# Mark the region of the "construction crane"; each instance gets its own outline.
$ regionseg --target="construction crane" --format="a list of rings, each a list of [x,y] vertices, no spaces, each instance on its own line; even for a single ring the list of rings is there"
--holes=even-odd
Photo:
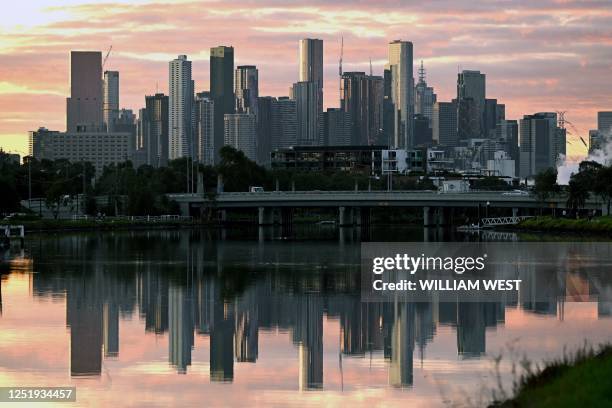
[[[343,70],[342,66],[343,60],[343,36],[341,36],[341,45],[339,61],[339,94],[340,106],[342,107],[343,96],[342,87],[342,80]]]
[[[102,69],[104,69],[104,67],[110,54],[112,49],[112,45],[111,44],[102,63]]]

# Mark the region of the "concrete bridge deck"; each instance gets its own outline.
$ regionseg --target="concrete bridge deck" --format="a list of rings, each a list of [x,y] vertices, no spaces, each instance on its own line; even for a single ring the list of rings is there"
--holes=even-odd
[[[460,193],[441,193],[437,191],[272,191],[270,192],[225,192],[216,194],[211,198],[201,194],[171,194],[167,197],[178,202],[184,215],[188,215],[192,209],[203,208],[213,208],[219,210],[255,208],[259,210],[260,224],[264,225],[270,222],[270,210],[285,210],[295,208],[325,208],[334,207],[339,209],[339,224],[344,225],[344,213],[353,218],[353,210],[359,212],[373,208],[390,207],[410,207],[423,208],[425,225],[431,222],[430,213],[435,212],[434,217],[443,217],[442,213],[452,208],[505,208],[512,209],[512,215],[517,216],[519,209],[557,208],[562,210],[566,208],[567,196],[556,196],[543,203],[534,196],[509,192],[475,191]],[[592,199],[586,202],[584,208],[590,210],[602,210],[602,202]],[[434,222],[440,224],[440,219]]]

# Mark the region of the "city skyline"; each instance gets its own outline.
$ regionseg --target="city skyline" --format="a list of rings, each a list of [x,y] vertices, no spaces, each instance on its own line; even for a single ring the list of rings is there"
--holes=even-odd
[[[64,98],[69,95],[67,58],[71,50],[101,50],[104,55],[111,43],[114,47],[103,70],[120,71],[122,106],[137,112],[144,104],[144,96],[162,92],[167,93],[167,63],[181,53],[192,61],[196,93],[209,89],[209,49],[219,44],[233,45],[235,52],[235,65],[256,65],[259,71],[260,95],[283,96],[298,78],[298,45],[301,38],[320,38],[324,40],[324,107],[338,107],[338,62],[340,51],[340,36],[344,37],[343,71],[368,71],[371,57],[374,75],[380,75],[387,60],[387,43],[399,39],[413,42],[415,71],[421,59],[425,61],[428,85],[433,87],[440,101],[450,101],[455,94],[457,69],[479,70],[487,75],[487,92],[506,104],[506,118],[519,120],[524,115],[542,111],[568,110],[566,117],[575,124],[583,138],[587,139],[588,130],[596,127],[596,112],[610,109],[608,96],[611,92],[609,51],[612,46],[612,33],[607,28],[612,17],[604,2],[592,2],[587,5],[546,3],[535,5],[512,2],[501,12],[492,5],[470,5],[458,3],[398,7],[386,2],[370,5],[341,2],[330,5],[315,1],[308,6],[288,6],[274,0],[231,4],[191,2],[172,8],[151,1],[127,2],[119,0],[102,7],[90,2],[64,1],[65,8],[53,7],[59,2],[38,2],[38,6],[27,4],[12,7],[2,25],[3,38],[0,42],[0,55],[5,56],[0,72],[0,147],[8,151],[27,152],[27,131],[43,126],[62,131],[64,120]],[[582,155],[586,151],[575,135],[568,135],[570,156]]]

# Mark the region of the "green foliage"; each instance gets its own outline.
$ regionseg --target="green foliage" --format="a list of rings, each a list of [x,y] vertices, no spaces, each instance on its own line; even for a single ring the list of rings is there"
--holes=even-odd
[[[513,188],[509,184],[499,177],[488,176],[477,180],[473,184],[473,188],[478,190],[495,191],[508,191]]]
[[[546,362],[542,368],[533,368],[528,362],[524,364],[526,371],[521,378],[516,395],[511,399],[493,402],[492,407],[520,407],[524,406],[535,407],[600,407],[612,405],[612,346],[608,345],[595,350],[590,347],[584,347],[571,354],[565,353],[561,358]]]
[[[560,191],[560,187],[557,183],[557,173],[556,169],[550,168],[544,170],[535,176],[535,184],[534,191],[537,198],[542,202],[544,202]]]
[[[536,231],[559,232],[569,232],[608,233],[612,233],[612,217],[599,217],[591,219],[574,219],[550,217],[538,217],[525,220],[519,223],[518,227],[522,229],[527,229]]]
[[[224,191],[231,192],[248,191],[250,186],[262,186],[270,184],[265,169],[247,158],[242,151],[237,150],[230,146],[223,146],[220,151],[220,163],[218,167],[218,171],[223,177]]]

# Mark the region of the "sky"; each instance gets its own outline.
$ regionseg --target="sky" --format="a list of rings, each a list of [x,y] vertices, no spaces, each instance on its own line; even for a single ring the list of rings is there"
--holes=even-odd
[[[107,0],[95,1],[61,0],[27,0],[4,5],[0,23],[0,149],[27,154],[27,132],[43,126],[55,130],[65,131],[65,100],[69,92],[69,50],[99,50],[105,53],[113,45],[104,70],[120,70],[120,106],[136,111],[144,105],[144,95],[168,90],[168,61],[186,53],[192,61],[196,92],[209,88],[209,48],[218,45],[232,45],[235,49],[235,65],[252,64],[258,66],[260,95],[287,96],[290,85],[298,80],[298,40],[307,37],[324,39],[325,106],[338,107],[338,62],[340,54],[340,38],[344,37],[343,71],[369,71],[371,58],[373,73],[381,75],[387,59],[387,44],[396,38],[414,43],[415,77],[419,62],[423,59],[429,85],[434,87],[440,101],[448,101],[455,96],[457,72],[462,69],[479,70],[487,75],[487,96],[505,104],[507,119],[520,119],[523,115],[543,111],[566,111],[565,117],[574,125],[569,130],[568,156],[578,158],[587,151],[577,137],[588,139],[588,130],[596,127],[596,111],[612,109],[612,0],[573,1],[569,0],[508,1],[438,0],[428,1],[372,0],[263,0],[203,1]]]

